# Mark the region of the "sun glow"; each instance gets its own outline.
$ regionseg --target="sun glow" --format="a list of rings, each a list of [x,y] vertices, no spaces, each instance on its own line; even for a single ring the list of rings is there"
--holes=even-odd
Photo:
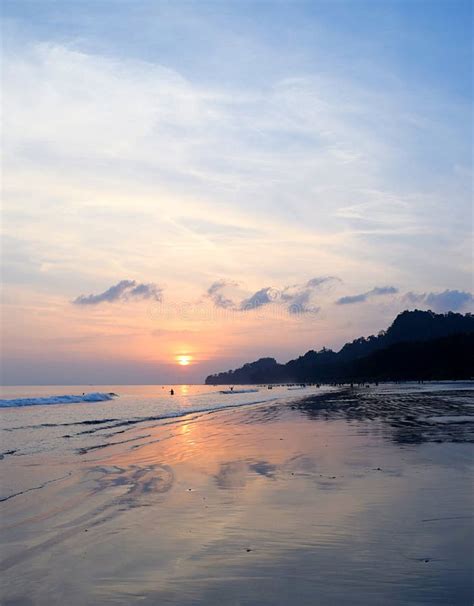
[[[185,366],[189,365],[192,360],[192,357],[188,355],[180,355],[176,357],[176,359],[179,365],[184,366]]]

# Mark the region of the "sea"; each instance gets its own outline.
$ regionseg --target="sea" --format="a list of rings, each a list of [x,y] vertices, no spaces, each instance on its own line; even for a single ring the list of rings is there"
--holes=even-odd
[[[314,396],[340,390],[341,386],[323,385],[261,385],[218,386],[202,385],[93,385],[5,386],[0,389],[0,429],[1,433],[0,460],[10,456],[32,455],[46,453],[56,456],[83,454],[109,446],[127,442],[126,431],[132,428],[176,420],[189,414],[204,415],[227,409],[269,403],[292,403]],[[440,382],[425,382],[387,383],[365,388],[382,397],[382,401],[390,401],[394,397],[399,398],[406,394],[416,398],[418,394],[436,393],[449,403],[455,393],[474,393],[474,381]],[[439,423],[450,422],[446,419],[440,419]]]
[[[296,385],[266,386],[153,385],[77,385],[73,386],[52,385],[48,386],[9,386],[1,388],[0,409],[0,427],[2,434],[0,457],[39,454],[46,452],[58,455],[77,452],[83,453],[122,441],[119,436],[132,427],[181,417],[191,414],[210,414],[219,410],[271,402],[288,402],[317,393],[324,393],[336,389],[331,386],[311,386],[303,387]]]

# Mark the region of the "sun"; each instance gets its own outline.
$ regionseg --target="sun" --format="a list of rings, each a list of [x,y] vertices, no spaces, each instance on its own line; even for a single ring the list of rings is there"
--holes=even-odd
[[[189,355],[179,355],[177,356],[176,357],[177,363],[182,366],[186,366],[189,365],[192,360],[192,357]]]

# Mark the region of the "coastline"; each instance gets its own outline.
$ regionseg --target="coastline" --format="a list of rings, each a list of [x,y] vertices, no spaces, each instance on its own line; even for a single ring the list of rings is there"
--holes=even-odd
[[[51,482],[1,503],[3,604],[184,604],[314,604],[315,595],[319,604],[455,604],[469,601],[472,591],[472,494],[468,488],[473,469],[472,442],[473,423],[463,418],[472,415],[472,392],[450,389],[440,399],[435,392],[421,393],[409,388],[403,394],[343,390],[288,403],[266,403],[199,414],[127,428],[118,442],[71,457],[9,457],[2,461],[4,475],[32,474],[47,467]]]

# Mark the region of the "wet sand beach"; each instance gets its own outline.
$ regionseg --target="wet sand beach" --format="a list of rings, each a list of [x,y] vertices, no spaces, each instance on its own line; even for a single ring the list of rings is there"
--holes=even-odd
[[[473,489],[474,393],[472,385],[407,385],[349,389],[314,394],[287,402],[272,402],[211,412],[196,412],[174,419],[148,420],[131,425],[104,422],[78,427],[51,428],[51,443],[66,444],[68,449],[45,448],[37,452],[2,450],[1,559],[2,580],[1,602],[4,606],[67,604],[71,606],[106,604],[181,605],[368,605],[471,604],[474,596],[473,575]],[[102,426],[98,443],[84,442],[79,434]],[[9,436],[15,424],[10,416],[4,428]]]

